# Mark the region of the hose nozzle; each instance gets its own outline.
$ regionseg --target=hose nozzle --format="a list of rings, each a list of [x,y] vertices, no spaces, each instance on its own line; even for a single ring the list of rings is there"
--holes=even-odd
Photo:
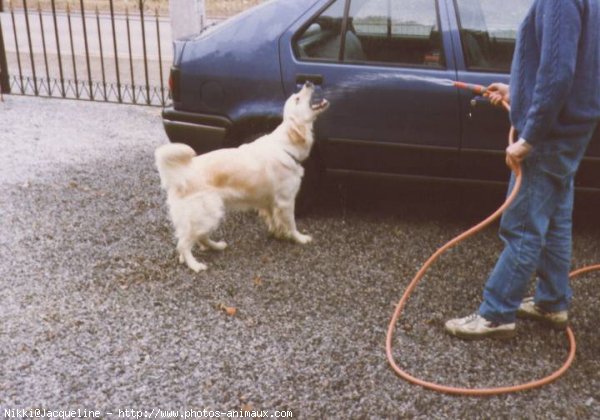
[[[455,83],[454,81],[454,86],[458,88],[468,90],[472,92],[477,95],[482,95],[486,93],[487,89],[485,86],[476,84],[472,84],[456,81]]]

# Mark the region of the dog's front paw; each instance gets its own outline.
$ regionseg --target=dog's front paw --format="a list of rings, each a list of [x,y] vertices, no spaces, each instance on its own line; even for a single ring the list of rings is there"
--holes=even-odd
[[[296,243],[303,244],[307,244],[311,242],[312,241],[312,237],[309,235],[305,235],[298,232],[297,232],[293,235],[293,239]]]

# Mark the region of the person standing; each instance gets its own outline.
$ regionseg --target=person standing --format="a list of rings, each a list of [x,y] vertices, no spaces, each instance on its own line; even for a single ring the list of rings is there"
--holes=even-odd
[[[499,234],[505,246],[484,288],[483,301],[475,314],[446,321],[445,328],[449,334],[468,339],[491,337],[501,338],[514,336],[517,316],[542,321],[557,329],[564,329],[568,322],[568,309],[572,294],[569,284],[569,276],[572,248],[572,218],[575,174],[600,118],[600,0],[535,0],[519,28],[511,70],[510,86],[496,83],[489,86],[488,95],[494,104],[504,100],[511,103],[510,119],[520,138],[506,149],[507,164],[512,168],[521,165],[522,186],[515,200],[502,216]],[[537,280],[535,295],[524,299],[530,279],[535,274]],[[514,171],[510,179],[509,191],[515,185]]]

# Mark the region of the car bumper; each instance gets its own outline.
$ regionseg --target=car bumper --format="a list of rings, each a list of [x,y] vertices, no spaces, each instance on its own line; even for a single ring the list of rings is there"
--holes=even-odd
[[[170,141],[173,142],[188,144],[199,154],[225,147],[225,140],[227,133],[231,126],[231,121],[224,117],[205,114],[200,114],[181,111],[176,110],[172,107],[168,107],[163,110],[162,115],[164,127]]]

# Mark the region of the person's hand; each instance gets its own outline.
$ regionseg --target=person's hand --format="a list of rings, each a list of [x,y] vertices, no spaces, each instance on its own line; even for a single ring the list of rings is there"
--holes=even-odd
[[[520,165],[522,161],[526,158],[531,151],[532,147],[526,140],[521,138],[516,142],[510,145],[506,149],[506,163],[513,171],[517,169]]]
[[[509,86],[505,84],[501,83],[493,83],[488,86],[486,92],[484,96],[488,97],[490,101],[493,105],[500,106],[504,102],[510,104]]]

